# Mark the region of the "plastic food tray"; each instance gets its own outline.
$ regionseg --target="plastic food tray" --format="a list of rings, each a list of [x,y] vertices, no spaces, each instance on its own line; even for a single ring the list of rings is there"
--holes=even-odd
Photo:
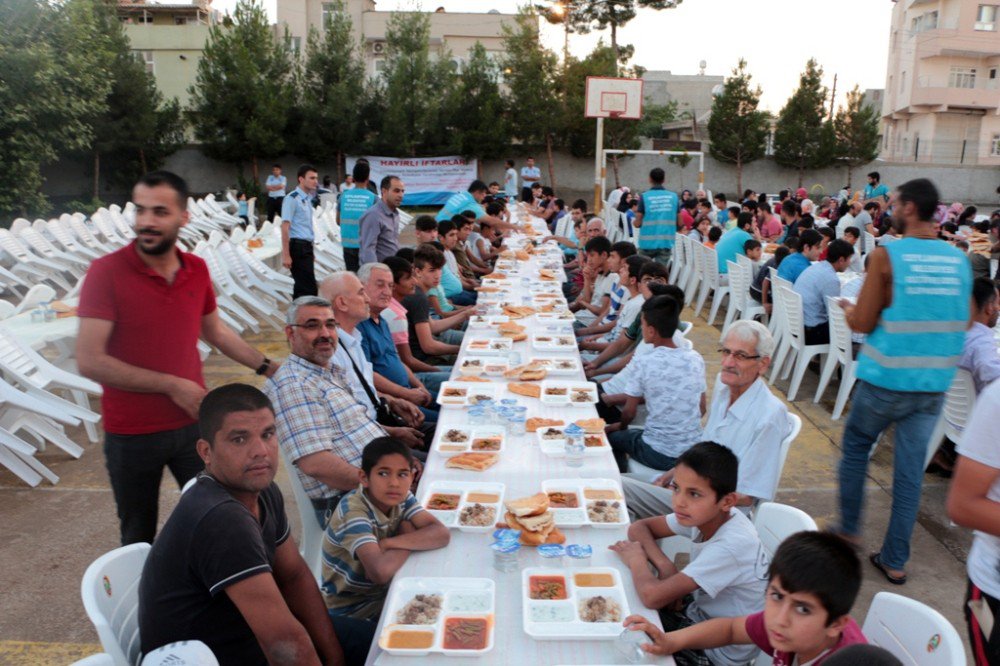
[[[614,568],[593,567],[576,569],[528,568],[522,570],[522,591],[523,625],[525,633],[538,640],[606,640],[618,638],[622,631],[622,622],[630,613],[620,573]],[[595,622],[584,622],[581,618],[580,606],[589,599],[598,596],[613,600],[620,610],[617,621]],[[563,579],[568,598],[564,600],[541,600],[531,599],[530,588],[531,578],[537,576]],[[578,586],[575,581],[580,579],[581,575],[610,575],[614,584],[608,587]]]
[[[386,621],[379,638],[379,647],[390,654],[404,656],[424,656],[432,652],[450,656],[477,656],[489,652],[494,647],[495,611],[495,582],[485,578],[400,578],[394,583],[386,607]],[[480,618],[487,621],[487,644],[481,650],[444,649],[445,625],[448,618]],[[398,612],[418,594],[434,594],[442,596],[442,608],[434,624],[408,625],[395,622]],[[394,631],[412,631],[433,633],[433,641],[430,647],[417,649],[388,648],[390,634]],[[484,608],[486,610],[460,610],[458,609]]]
[[[438,480],[421,486],[420,504],[447,527],[467,532],[490,532],[494,530],[496,523],[502,519],[504,510],[503,503],[505,488],[504,483],[490,482],[466,482],[460,481]],[[469,496],[477,493],[497,495],[498,500],[494,502],[477,502],[482,505],[492,507],[495,513],[493,522],[486,526],[461,525],[459,519],[462,509],[475,503],[468,500]],[[432,496],[437,494],[456,495],[460,497],[458,507],[453,510],[436,510],[428,508],[428,503]]]
[[[545,333],[541,335],[533,335],[532,340],[532,345],[534,349],[544,351],[555,352],[578,353],[578,349],[576,340],[574,336],[570,334],[553,334]]]
[[[467,407],[478,403],[477,397],[482,396],[494,400],[496,396],[496,384],[484,382],[470,382],[448,381],[441,384],[437,401],[443,407]],[[461,395],[447,395],[452,390],[461,392]]]
[[[482,355],[507,355],[511,350],[513,342],[508,338],[501,338],[475,337],[470,339],[464,350],[468,353]]]
[[[490,329],[502,323],[505,323],[509,321],[509,317],[502,315],[475,315],[470,317],[468,327],[477,330]]]
[[[562,312],[540,312],[535,314],[534,316],[537,322],[541,324],[564,323],[568,324],[572,327],[572,323],[575,319],[575,315],[567,310]]]
[[[547,438],[544,435],[550,430],[554,430],[563,433],[567,426],[545,426],[538,429],[535,433],[542,453],[555,458],[560,458],[565,457],[565,444],[566,440],[564,436]],[[602,441],[600,446],[585,446],[585,456],[600,456],[605,452],[610,451],[610,444],[605,434],[584,433],[584,438],[598,438]]]
[[[466,355],[458,365],[458,370],[459,374],[469,376],[478,376],[483,375],[495,377],[502,377],[503,373],[509,368],[508,360],[500,358],[486,356]]]
[[[506,436],[504,428],[500,426],[481,425],[472,427],[457,425],[453,427],[441,427],[437,428],[434,442],[432,446],[433,450],[445,457],[450,457],[469,452],[476,452],[499,453],[505,448]],[[499,448],[493,449],[473,448],[473,443],[482,438],[500,438]],[[446,441],[446,436],[455,431],[460,432],[465,438],[463,442],[454,442]]]
[[[541,386],[541,394],[540,399],[543,404],[574,407],[589,406],[597,403],[598,393],[596,384],[592,382],[550,381],[542,381]],[[576,399],[578,394],[582,395],[586,391],[587,400]],[[554,394],[550,391],[566,391],[561,395]]]
[[[617,481],[610,479],[554,479],[543,481],[540,489],[547,494],[555,492],[572,493],[576,495],[579,506],[575,508],[557,508],[550,506],[556,526],[562,528],[591,527],[603,529],[627,526],[630,522],[621,486]],[[607,500],[619,503],[619,521],[607,523],[590,521],[587,511],[588,507],[600,499],[587,497],[595,491],[611,491],[618,499]]]
[[[580,372],[582,369],[578,358],[571,357],[534,357],[529,360],[529,364],[544,364],[544,368],[549,376],[570,375]]]

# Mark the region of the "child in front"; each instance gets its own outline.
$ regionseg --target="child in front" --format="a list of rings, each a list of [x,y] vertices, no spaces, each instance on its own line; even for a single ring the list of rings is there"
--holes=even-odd
[[[738,460],[731,450],[715,442],[701,442],[694,445],[678,457],[672,484],[674,513],[641,520],[631,525],[628,532],[629,539],[610,546],[630,569],[634,586],[645,607],[659,609],[665,629],[673,631],[716,618],[747,615],[763,609],[768,567],[767,558],[754,527],[746,516],[735,507],[737,496]],[[703,651],[695,648],[673,652],[678,666],[741,666],[753,660],[757,650],[755,646],[721,643]],[[685,536],[693,541],[689,563],[681,572],[658,546],[656,540],[675,535]]]
[[[342,496],[330,520],[323,543],[322,592],[337,635],[343,637],[342,643],[349,663],[363,663],[372,640],[391,580],[413,552],[438,549],[447,545],[450,539],[449,530],[421,506],[410,491],[414,459],[408,447],[394,438],[382,437],[371,441],[363,450],[359,474],[360,486]]]
[[[629,629],[645,631],[654,642],[643,646],[647,652],[663,655],[694,648],[703,649],[727,645],[755,645],[772,657],[774,666],[818,666],[846,646],[867,643],[857,624],[849,615],[861,584],[860,562],[852,547],[836,535],[817,532],[800,532],[787,538],[777,549],[770,567],[767,594],[764,611],[741,617],[713,619],[672,633],[664,633],[640,616],[631,616],[624,622]]]

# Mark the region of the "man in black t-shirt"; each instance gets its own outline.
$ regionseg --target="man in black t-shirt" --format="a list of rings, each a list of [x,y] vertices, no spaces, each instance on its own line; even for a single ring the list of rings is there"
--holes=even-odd
[[[272,404],[260,390],[244,384],[230,384],[207,393],[200,407],[198,452],[206,466],[196,484],[184,494],[154,544],[145,563],[139,587],[139,626],[143,654],[174,641],[201,640],[213,651],[221,666],[276,663],[345,664],[345,660],[314,578],[290,536],[281,493],[273,480],[277,468],[278,449]]]
[[[443,253],[432,244],[421,244],[414,253],[412,273],[416,286],[414,293],[404,298],[400,303],[407,311],[409,343],[413,357],[420,361],[438,366],[451,364],[460,350],[462,332],[450,330],[462,324],[474,311],[470,308],[462,309],[444,319],[431,319],[427,292],[439,285],[445,261]]]

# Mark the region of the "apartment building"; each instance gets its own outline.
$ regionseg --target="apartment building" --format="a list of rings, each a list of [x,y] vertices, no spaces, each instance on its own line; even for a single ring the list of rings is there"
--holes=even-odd
[[[494,9],[483,12],[446,12],[442,7],[430,14],[430,48],[432,55],[450,52],[457,71],[461,71],[471,49],[477,41],[482,44],[491,58],[498,59],[503,51],[502,28],[505,24],[515,28],[515,15],[502,13]],[[379,75],[385,62],[386,46],[386,27],[393,12],[377,10],[375,0],[345,0],[345,6],[351,17],[355,36],[362,45],[367,73],[371,76]],[[286,27],[290,37],[289,48],[299,53],[305,45],[310,25],[320,29],[325,23],[327,15],[334,10],[334,3],[323,0],[277,0],[277,31],[282,36]]]
[[[997,77],[1000,63],[1000,0],[894,0],[886,84],[882,107],[884,128],[880,157],[890,161],[960,164],[1000,164],[1000,82]]]

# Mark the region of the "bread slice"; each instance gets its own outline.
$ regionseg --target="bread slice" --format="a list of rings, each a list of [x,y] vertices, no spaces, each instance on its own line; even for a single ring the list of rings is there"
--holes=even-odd
[[[587,433],[596,434],[604,432],[604,429],[606,424],[603,418],[594,418],[592,419],[584,419],[578,420],[574,423],[581,428]]]
[[[564,421],[556,419],[549,419],[538,417],[532,417],[527,419],[526,424],[526,430],[530,432],[535,432],[540,428],[565,425]]]
[[[476,376],[469,376],[463,375],[455,378],[455,382],[469,382],[490,383],[490,380],[488,379]]]
[[[546,533],[554,527],[554,514],[550,511],[546,511],[541,514],[536,516],[526,516],[517,518],[517,522],[526,530],[532,532],[542,532]]]
[[[541,389],[540,384],[526,383],[511,383],[507,385],[511,393],[528,397],[536,398],[540,398],[541,394]]]
[[[520,373],[519,378],[522,381],[539,381],[544,379],[547,375],[547,371],[543,369],[526,369]]]
[[[517,517],[524,517],[540,515],[548,511],[549,507],[549,499],[546,493],[540,492],[531,496],[505,501],[505,505],[508,511]]]
[[[470,452],[461,454],[448,459],[445,466],[451,468],[465,469],[475,471],[484,471],[498,462],[499,456],[495,454]]]

